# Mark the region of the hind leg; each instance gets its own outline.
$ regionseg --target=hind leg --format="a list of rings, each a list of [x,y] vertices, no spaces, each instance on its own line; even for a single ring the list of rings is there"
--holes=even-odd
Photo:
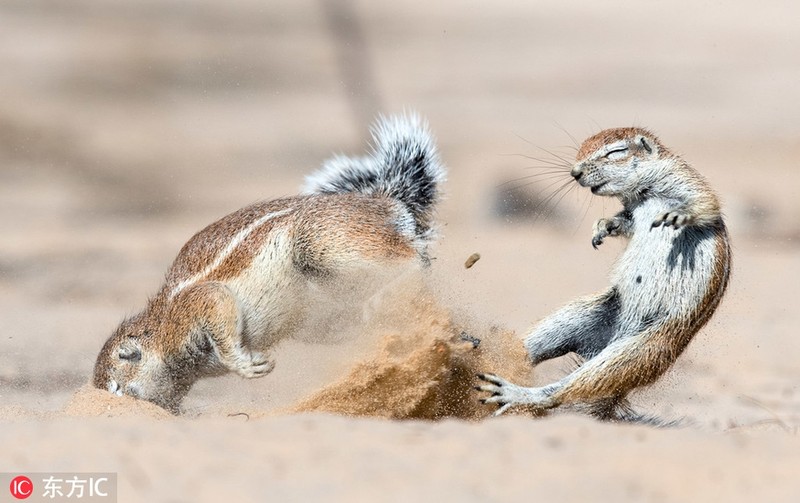
[[[524,340],[531,362],[535,365],[543,361],[562,356],[570,352],[577,353],[586,360],[600,352],[608,343],[612,337],[618,310],[618,295],[613,288],[602,294],[577,300],[565,306],[543,320]]]
[[[612,337],[618,311],[619,301],[617,291],[613,288],[601,294],[578,300],[567,305],[542,321],[524,341],[531,363],[535,365],[543,361],[574,352],[586,359],[591,358],[607,346]],[[490,397],[482,399],[482,403],[495,403],[499,407],[494,415],[500,415],[513,405],[527,405],[542,409],[552,408],[560,404],[551,396],[562,387],[559,382],[543,387],[524,387],[509,382],[498,376],[491,374],[479,374],[478,377],[486,383],[476,387],[477,390],[490,393]]]

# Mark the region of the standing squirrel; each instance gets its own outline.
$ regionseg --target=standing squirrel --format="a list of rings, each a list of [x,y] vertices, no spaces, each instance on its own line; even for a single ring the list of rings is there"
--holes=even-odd
[[[141,312],[123,321],[102,347],[94,366],[93,385],[119,395],[126,394],[150,401],[176,414],[191,386],[200,378],[234,372],[246,378],[263,377],[275,367],[267,352],[280,341],[296,333],[315,312],[314,294],[335,297],[337,302],[354,297],[362,276],[397,271],[393,266],[428,266],[427,248],[434,236],[432,216],[446,174],[427,126],[416,115],[380,118],[372,130],[374,145],[370,155],[353,158],[337,156],[327,161],[318,172],[308,177],[303,195],[254,204],[234,212],[198,232],[183,247],[167,272],[164,284]]]
[[[481,401],[498,405],[497,416],[516,404],[542,410],[570,405],[605,420],[643,420],[631,408],[626,397],[634,389],[651,384],[667,371],[716,310],[728,286],[731,264],[731,249],[718,198],[701,175],[680,157],[667,149],[653,133],[641,128],[617,128],[602,131],[583,142],[570,173],[581,186],[590,188],[593,194],[619,198],[624,209],[613,217],[600,219],[594,226],[592,245],[596,248],[609,236],[622,236],[630,241],[611,274],[611,287],[601,293],[573,301],[540,322],[524,340],[532,365],[573,352],[587,361],[560,381],[542,387],[521,387],[489,373],[477,376],[486,383],[475,388],[491,395]]]

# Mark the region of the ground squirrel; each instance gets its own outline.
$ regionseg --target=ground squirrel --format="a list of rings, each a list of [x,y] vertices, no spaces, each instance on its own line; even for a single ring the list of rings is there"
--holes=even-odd
[[[674,362],[715,311],[727,287],[731,265],[731,250],[718,199],[704,178],[681,158],[667,149],[654,134],[642,128],[616,128],[602,131],[583,142],[578,151],[570,173],[579,184],[597,195],[618,197],[624,209],[612,218],[602,218],[595,224],[592,244],[596,249],[608,236],[624,236],[630,241],[611,274],[612,286],[604,292],[574,301],[542,320],[525,339],[525,345],[533,364],[574,352],[587,361],[558,382],[542,387],[521,387],[490,373],[477,376],[485,382],[476,389],[492,394],[482,402],[498,404],[497,416],[516,404],[543,410],[563,406],[576,407],[602,419],[635,420],[640,418],[629,406],[626,397],[632,390],[655,382]]]
[[[198,232],[183,246],[166,275],[165,283],[141,312],[123,321],[103,346],[94,366],[93,385],[119,395],[126,394],[149,400],[175,413],[192,385],[200,378],[234,372],[248,379],[267,375],[275,366],[267,353],[277,342],[295,333],[315,311],[314,295],[353,297],[352,279],[399,265],[428,265],[427,247],[433,236],[432,215],[446,173],[426,125],[414,115],[381,118],[373,128],[373,152],[358,158],[337,156],[327,161],[318,172],[308,177],[303,195],[254,204],[232,213]]]

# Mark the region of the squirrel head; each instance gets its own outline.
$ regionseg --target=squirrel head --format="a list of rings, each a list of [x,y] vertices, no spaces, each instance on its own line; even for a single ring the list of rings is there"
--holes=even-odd
[[[196,379],[198,366],[202,366],[203,352],[192,352],[183,347],[172,351],[164,347],[163,338],[156,336],[158,330],[164,330],[159,326],[153,326],[146,312],[127,319],[120,324],[102,348],[95,363],[92,382],[94,386],[118,395],[127,395],[150,401],[173,413],[178,413],[180,403]]]
[[[664,175],[664,159],[673,157],[660,142],[656,136],[646,129],[629,127],[603,130],[584,141],[576,155],[576,162],[571,170],[571,174],[581,186],[589,187],[594,194],[607,196],[618,197],[623,200],[639,197],[658,179]]]

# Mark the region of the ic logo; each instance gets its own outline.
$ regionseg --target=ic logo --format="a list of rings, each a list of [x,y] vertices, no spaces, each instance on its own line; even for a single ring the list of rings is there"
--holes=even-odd
[[[10,486],[10,493],[17,499],[25,499],[32,495],[33,491],[33,483],[28,477],[20,475],[12,479]]]

